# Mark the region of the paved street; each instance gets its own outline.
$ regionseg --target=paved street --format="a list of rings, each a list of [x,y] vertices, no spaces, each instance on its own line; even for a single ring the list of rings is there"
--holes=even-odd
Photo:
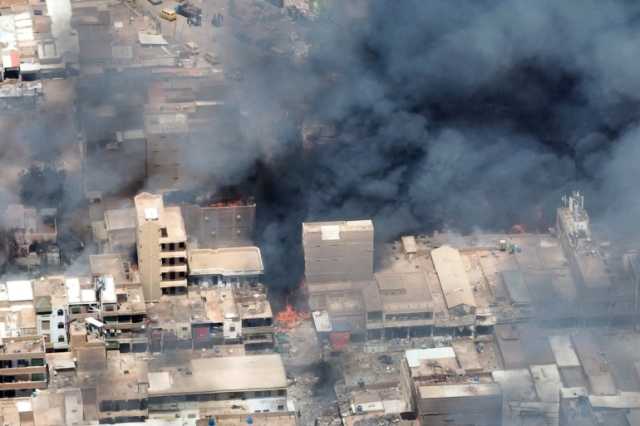
[[[225,54],[224,41],[226,30],[225,26],[218,28],[211,25],[211,21],[214,15],[218,13],[227,16],[227,0],[190,0],[192,4],[202,9],[202,23],[200,27],[189,25],[186,18],[178,14],[176,21],[171,22],[159,17],[160,11],[164,8],[175,9],[179,2],[172,0],[164,0],[160,5],[153,5],[147,0],[136,0],[135,4],[138,9],[155,18],[160,24],[162,33],[170,43],[174,43],[182,46],[187,42],[194,42],[198,44],[201,53],[210,52],[215,54],[222,58]]]

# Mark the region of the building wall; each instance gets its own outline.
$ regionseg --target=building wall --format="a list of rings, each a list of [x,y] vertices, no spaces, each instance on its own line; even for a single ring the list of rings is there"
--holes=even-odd
[[[161,290],[160,286],[161,274],[160,270],[161,264],[160,252],[161,253],[159,238],[161,225],[157,222],[146,222],[139,225],[137,233],[138,239],[137,245],[138,263],[145,301],[151,302],[159,299],[161,295]]]
[[[418,402],[418,412],[421,426],[498,426],[502,424],[502,399],[501,394],[477,396],[471,395],[465,397],[461,397],[420,399]]]
[[[364,281],[373,279],[373,264],[374,236],[373,227],[367,230],[350,230],[341,226],[339,239],[324,239],[321,232],[303,232],[303,244],[305,260],[305,278],[308,283],[319,282],[346,281]]]

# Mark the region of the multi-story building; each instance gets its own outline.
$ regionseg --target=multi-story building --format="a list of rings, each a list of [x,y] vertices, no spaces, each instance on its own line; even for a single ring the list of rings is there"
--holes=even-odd
[[[186,234],[182,215],[179,207],[165,207],[162,196],[148,193],[140,193],[135,198],[135,203],[137,219],[137,243],[138,263],[145,301],[151,302],[159,300],[160,296],[165,295],[185,294],[187,285],[187,265]]]
[[[287,399],[287,381],[284,366],[280,354],[262,354],[258,355],[232,356],[207,358],[195,358],[186,363],[173,366],[151,367],[148,376],[149,411],[179,410],[188,407],[197,407],[202,415],[226,411],[233,406],[237,413],[272,412],[289,412],[290,408]],[[215,374],[202,374],[202,372],[215,372]]]
[[[556,222],[556,230],[568,261],[575,281],[578,287],[578,315],[592,317],[605,316],[609,314],[612,306],[616,304],[614,299],[615,293],[609,274],[607,265],[601,249],[592,236],[589,216],[584,206],[584,196],[579,192],[575,191],[571,195],[563,197],[561,207],[557,209]],[[620,309],[621,304],[615,309]]]
[[[145,327],[146,313],[146,307],[141,286],[116,287],[114,279],[110,275],[98,278],[100,309],[100,318],[104,325],[105,339],[108,349],[116,349],[122,352],[142,352],[147,350],[147,335]]]
[[[500,386],[491,375],[491,371],[498,367],[489,352],[479,353],[471,341],[460,341],[458,346],[427,349],[413,349],[405,351],[404,373],[408,378],[413,395],[416,414],[421,425],[455,425],[496,426],[502,424],[502,391]]]
[[[310,292],[315,283],[358,281],[371,281],[373,276],[374,230],[372,220],[361,220],[357,221],[323,222],[314,222],[304,223],[302,232],[305,263],[305,280]]]
[[[69,322],[68,318],[69,314],[68,307],[67,290],[64,276],[52,276],[48,277],[43,277],[33,282],[34,306],[35,306],[37,323],[37,333],[44,337],[47,349],[58,350],[63,350],[68,349],[69,345],[68,326]]]
[[[0,343],[0,397],[28,396],[36,389],[43,389],[47,387],[47,370],[45,358],[45,346],[43,337],[41,336],[3,337]]]
[[[100,305],[97,296],[97,292],[95,282],[89,277],[65,277],[66,296],[66,300],[68,307],[69,322],[90,317],[98,317]]]
[[[260,248],[253,246],[246,247],[238,247],[211,249],[189,249],[189,282],[198,285],[210,285],[248,283],[259,283],[264,271]]]
[[[209,348],[220,345],[243,345],[246,350],[263,349],[274,345],[274,337],[273,314],[267,296],[265,287],[260,284],[223,284],[216,286],[190,286],[187,297],[163,297],[159,302],[149,306],[149,343],[151,352],[162,352],[178,348]]]
[[[366,308],[367,339],[405,337],[423,337],[431,334],[434,323],[434,302],[425,275],[421,272],[394,272],[386,271],[375,274],[376,287],[368,287],[364,292],[364,296]]]
[[[148,417],[147,390],[149,383],[147,379],[147,360],[125,356],[119,354],[107,358],[106,367],[97,383],[96,390],[99,423],[143,422]]]
[[[185,148],[189,143],[189,126],[187,114],[183,113],[155,113],[145,116],[145,133],[147,142],[146,149],[146,171],[148,179],[153,188],[160,190],[168,190],[179,186],[184,179],[184,162]]]
[[[365,321],[366,306],[363,293],[375,286],[373,273],[374,247],[374,232],[373,223],[369,220],[353,221],[321,222],[303,223],[302,235],[305,263],[305,284],[309,298],[309,305],[314,314],[316,328],[336,341],[348,340],[351,334],[366,334]]]

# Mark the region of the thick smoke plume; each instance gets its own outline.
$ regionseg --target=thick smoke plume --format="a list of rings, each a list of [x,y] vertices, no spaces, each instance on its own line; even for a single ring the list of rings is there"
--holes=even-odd
[[[508,229],[515,223],[525,223],[529,229],[545,230],[552,222],[561,193],[576,187],[586,191],[589,209],[598,217],[612,219],[610,223],[629,228],[638,210],[637,183],[638,135],[637,125],[640,75],[637,69],[640,4],[628,1],[436,1],[412,0],[392,2],[335,2],[322,21],[310,26],[306,35],[311,45],[309,64],[287,70],[260,68],[261,89],[251,92],[263,104],[306,106],[305,119],[315,119],[336,125],[336,141],[307,153],[304,162],[293,162],[290,145],[283,141],[281,156],[270,162],[269,196],[260,211],[268,217],[262,238],[296,252],[300,220],[371,217],[375,220],[378,237],[384,239],[403,233],[445,227],[467,230],[473,227]],[[358,3],[365,13],[345,14],[345,3]],[[286,256],[276,256],[271,259],[278,266]],[[287,117],[297,117],[293,109]]]
[[[243,78],[233,83],[222,101],[236,110],[236,125],[229,116],[216,113],[212,120],[222,123],[187,154],[195,187],[211,192],[226,187],[253,188],[258,204],[258,240],[275,284],[294,286],[301,274],[300,223],[305,220],[373,218],[380,241],[408,232],[419,232],[447,227],[463,231],[475,228],[508,230],[514,223],[524,223],[529,229],[544,230],[550,224],[561,193],[577,187],[586,192],[589,211],[628,233],[636,232],[632,221],[640,209],[637,193],[639,147],[637,123],[640,92],[640,3],[622,0],[510,0],[329,1],[317,21],[273,24],[260,35],[270,43],[309,46],[306,62],[268,54],[261,56],[231,36],[223,54],[226,68],[241,68]],[[134,91],[139,85],[133,77],[128,85],[119,74],[118,89],[105,84],[94,85],[78,94],[80,113],[114,103],[122,116],[115,129],[103,129],[106,134],[140,126],[144,93]],[[301,132],[304,123],[325,123],[335,131],[335,141],[303,150]],[[272,6],[256,0],[235,0],[237,17],[226,16],[225,31],[242,33],[243,3],[263,4],[265,11]],[[121,187],[120,176],[108,176],[108,170],[88,168],[89,180],[111,183],[116,194]],[[50,147],[40,129],[31,134],[34,143],[4,141],[4,145],[33,151],[35,146]],[[3,158],[14,163],[14,149],[5,151]],[[3,198],[16,198],[13,185]],[[82,191],[74,191],[69,197],[76,199]],[[34,149],[47,153],[52,149]]]

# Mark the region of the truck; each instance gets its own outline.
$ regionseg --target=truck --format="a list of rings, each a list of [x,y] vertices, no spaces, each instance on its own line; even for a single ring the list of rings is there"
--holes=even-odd
[[[187,18],[188,23],[189,25],[200,26],[201,22],[202,9],[194,5],[187,1],[178,4],[175,9],[176,13]]]

